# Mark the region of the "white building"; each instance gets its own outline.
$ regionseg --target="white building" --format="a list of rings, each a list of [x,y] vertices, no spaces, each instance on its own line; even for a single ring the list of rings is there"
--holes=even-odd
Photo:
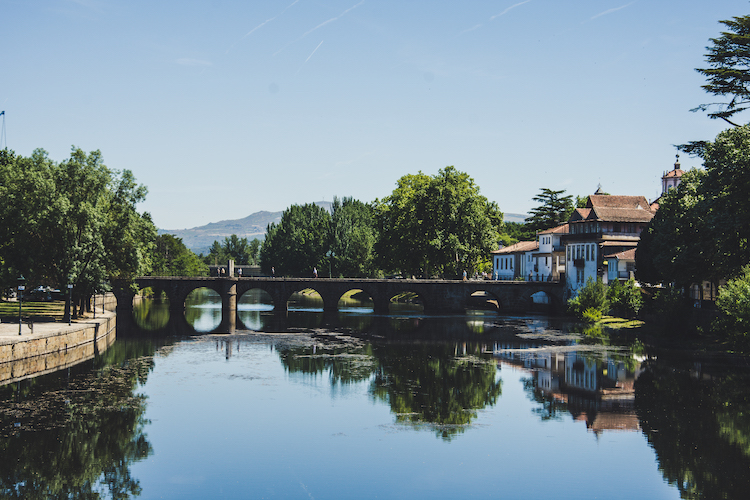
[[[568,234],[563,237],[566,250],[566,286],[574,294],[583,286],[589,278],[608,281],[609,263],[605,256],[617,255],[628,250],[635,249],[640,239],[640,234],[654,216],[653,210],[644,196],[617,196],[596,194],[590,196],[586,208],[576,210],[568,221],[570,225]]]
[[[528,269],[533,269],[533,255],[537,252],[539,245],[537,241],[528,241],[516,243],[491,252],[493,267],[493,279],[502,280],[513,280],[520,277],[528,278]]]

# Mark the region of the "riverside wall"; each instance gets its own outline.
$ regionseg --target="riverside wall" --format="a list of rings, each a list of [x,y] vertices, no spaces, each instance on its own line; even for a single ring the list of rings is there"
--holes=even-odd
[[[92,358],[100,352],[105,351],[116,339],[116,314],[107,311],[103,316],[78,322],[71,325],[56,323],[35,326],[38,333],[10,336],[6,335],[0,336],[0,386],[63,369]]]

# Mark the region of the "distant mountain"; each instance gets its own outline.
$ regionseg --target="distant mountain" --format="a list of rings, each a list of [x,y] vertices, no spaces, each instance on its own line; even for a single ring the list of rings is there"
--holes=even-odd
[[[505,222],[524,223],[526,218],[529,216],[524,214],[510,213],[504,213],[504,217],[503,217]]]
[[[198,254],[207,254],[214,241],[223,242],[224,238],[235,234],[239,237],[251,240],[255,238],[262,240],[265,236],[266,227],[271,223],[279,223],[283,212],[276,212],[260,211],[241,219],[220,221],[193,228],[172,230],[168,229],[159,229],[159,234],[171,234],[182,239],[187,248]],[[331,211],[331,202],[323,201],[314,203]]]
[[[276,212],[260,211],[241,219],[220,221],[193,228],[176,230],[160,229],[158,234],[171,234],[182,239],[183,243],[191,250],[197,254],[207,254],[214,241],[223,242],[224,238],[235,234],[239,237],[251,240],[255,238],[262,240],[265,236],[266,227],[271,223],[279,223],[283,212]],[[504,213],[504,221],[523,223],[526,215],[511,213]],[[324,201],[314,203],[330,211],[332,203]]]

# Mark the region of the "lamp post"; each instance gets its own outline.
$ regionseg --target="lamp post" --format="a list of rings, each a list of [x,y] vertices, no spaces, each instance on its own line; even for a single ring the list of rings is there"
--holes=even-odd
[[[68,276],[68,282],[67,286],[68,290],[68,318],[69,326],[71,325],[72,319],[72,291],[73,287],[72,280],[73,282],[72,276]]]
[[[18,291],[19,313],[19,335],[23,334],[22,333],[22,303],[23,291],[25,291],[25,279],[22,274],[18,279],[18,285],[17,289]]]

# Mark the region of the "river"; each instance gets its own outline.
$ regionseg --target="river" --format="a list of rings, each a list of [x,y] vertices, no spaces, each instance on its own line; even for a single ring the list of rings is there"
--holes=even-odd
[[[0,388],[0,498],[299,498],[310,499],[371,498],[675,499],[745,498],[750,487],[750,373],[743,360],[650,351],[638,342],[626,342],[547,316],[505,316],[479,309],[463,315],[427,316],[408,303],[384,316],[373,316],[371,306],[353,299],[334,317],[324,315],[314,297],[300,297],[282,319],[257,297],[245,296],[238,306],[238,328],[232,335],[207,334],[221,323],[221,304],[208,292],[191,297],[185,314],[193,335],[165,336],[162,331],[170,322],[168,308],[154,300],[137,303],[132,326],[118,318],[117,342],[97,358],[63,371]]]

